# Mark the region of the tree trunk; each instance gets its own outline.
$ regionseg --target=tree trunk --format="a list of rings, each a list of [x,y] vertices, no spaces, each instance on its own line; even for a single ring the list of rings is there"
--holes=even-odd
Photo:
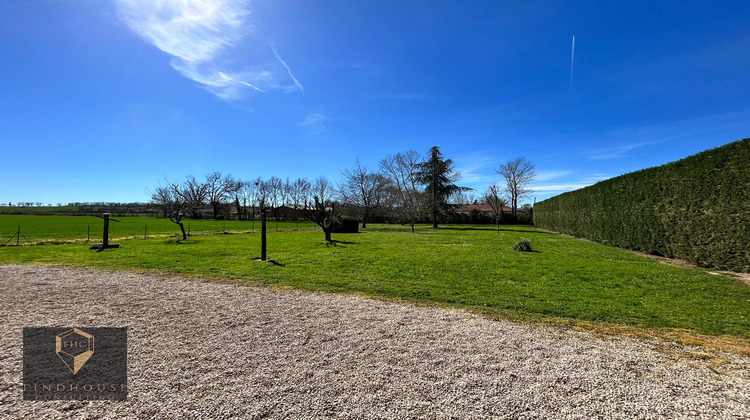
[[[332,243],[333,242],[331,236],[331,232],[327,230],[324,231],[325,235],[325,240],[330,243]]]
[[[362,221],[362,228],[365,229],[366,227],[369,216],[369,212],[366,208],[365,211]]]
[[[235,199],[235,203],[237,211],[237,216],[238,220],[242,220],[242,208],[239,200],[237,196]]]
[[[415,225],[416,224],[412,223],[410,224],[412,233],[415,233]]]
[[[218,211],[218,204],[212,204],[213,214],[213,219],[217,219]]]
[[[433,229],[437,229],[438,227],[438,215],[437,211],[434,211],[432,217],[433,215]]]
[[[181,230],[182,236],[182,240],[187,240],[187,235],[184,226],[185,225],[181,222],[178,223],[178,224]]]
[[[500,232],[499,223],[499,218],[496,217],[497,232],[498,236]]]

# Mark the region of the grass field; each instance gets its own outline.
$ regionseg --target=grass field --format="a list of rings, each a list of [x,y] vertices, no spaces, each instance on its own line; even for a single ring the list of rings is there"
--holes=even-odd
[[[437,230],[421,225],[415,235],[399,226],[371,225],[365,233],[333,235],[340,243],[336,246],[326,246],[321,231],[275,232],[269,233],[269,255],[277,264],[252,260],[259,256],[260,234],[202,236],[181,243],[173,238],[138,239],[124,242],[122,248],[100,252],[90,251],[85,244],[26,247],[5,247],[0,250],[0,262],[65,265],[113,270],[139,270],[205,276],[243,282],[313,290],[349,293],[465,308],[486,314],[525,319],[559,319],[583,322],[613,323],[639,327],[687,329],[701,334],[724,335],[750,339],[750,287],[729,275],[714,275],[703,269],[672,266],[613,247],[552,234],[529,227],[504,227],[498,236],[493,227],[445,226]],[[510,246],[522,238],[528,238],[537,252],[525,253],[513,251]]]
[[[81,241],[88,239],[87,232],[90,227],[91,242],[101,241],[103,226],[103,219],[92,216],[22,215],[10,215],[0,214],[0,245],[4,244],[15,235],[20,225],[21,232],[28,240],[21,238],[20,244],[52,242]],[[136,217],[115,217],[119,222],[110,222],[110,238],[142,238],[146,235],[177,235],[181,231],[177,225],[164,218]],[[233,232],[245,232],[260,229],[260,222],[242,221],[223,221],[203,219],[196,220],[185,220],[185,227],[195,234],[202,234],[219,233],[224,231]],[[282,221],[277,224],[280,230],[296,229],[299,225],[294,222],[286,222]],[[314,223],[306,222],[300,222],[299,229],[308,229],[314,227]],[[276,222],[270,221],[268,226],[270,230],[275,230],[277,226]],[[10,244],[16,244],[14,239]]]
[[[25,207],[15,206],[6,206],[0,205],[0,213],[19,213],[32,212],[36,213],[55,212],[75,212],[81,208],[77,206],[29,206]],[[93,211],[96,211],[101,207],[97,206],[92,208]]]

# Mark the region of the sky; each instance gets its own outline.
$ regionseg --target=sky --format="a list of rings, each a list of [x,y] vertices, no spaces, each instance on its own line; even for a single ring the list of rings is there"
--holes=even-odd
[[[498,164],[523,155],[535,165],[537,176],[527,201],[540,200],[614,176],[662,164],[750,136],[750,2],[694,1],[564,1],[153,0],[2,0],[0,10],[0,202],[60,203],[93,201],[144,202],[158,184],[217,171],[243,179],[272,176],[341,179],[341,170],[354,166],[356,159],[372,170],[386,156],[412,149],[424,154],[437,145],[462,175],[459,185],[475,188],[477,195],[496,180]]]

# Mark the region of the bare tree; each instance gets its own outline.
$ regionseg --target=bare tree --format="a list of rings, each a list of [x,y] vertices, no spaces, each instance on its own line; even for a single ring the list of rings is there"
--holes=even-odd
[[[187,236],[183,222],[184,219],[195,212],[197,208],[203,205],[207,195],[207,185],[197,182],[194,177],[189,177],[184,183],[180,184],[167,182],[167,186],[160,186],[153,192],[151,197],[154,204],[163,208],[164,212],[171,221],[180,227],[182,235],[182,240],[186,240]]]
[[[268,190],[268,207],[272,209],[276,209],[275,216],[278,220],[278,208],[280,205],[281,200],[283,191],[283,181],[279,178],[273,175],[266,183]]]
[[[325,177],[320,177],[312,184],[311,191],[313,196],[314,206],[311,213],[311,218],[323,231],[325,235],[325,240],[329,243],[333,243],[331,234],[339,224],[339,220],[338,209],[334,200],[335,188]]]
[[[410,150],[406,152],[387,157],[380,162],[380,167],[386,176],[390,178],[391,184],[391,189],[396,198],[396,208],[398,209],[400,217],[410,225],[413,233],[415,230],[415,225],[417,221],[424,213],[424,200],[417,177],[417,166],[420,161],[420,156],[416,151]]]
[[[243,181],[237,180],[237,189],[234,193],[235,197],[235,205],[237,208],[238,220],[248,220],[248,202],[252,208],[253,201],[252,196],[252,192],[255,186],[254,186],[252,181]]]
[[[264,182],[261,176],[251,181],[250,181],[246,187],[246,193],[248,197],[248,200],[251,204],[250,215],[251,219],[255,219],[256,215],[255,211],[258,206],[259,202],[259,197],[261,193],[261,186]]]
[[[269,181],[265,181],[259,177],[255,182],[255,202],[259,208],[260,211],[268,210],[272,205],[272,189]]]
[[[307,210],[308,204],[309,193],[311,186],[310,182],[303,178],[298,178],[291,184],[290,193],[290,198],[291,202],[294,207],[294,215],[295,221],[299,222],[298,212],[301,208]]]
[[[456,190],[450,197],[448,201],[450,203],[459,206],[474,204],[477,204],[478,200],[475,194],[470,193],[463,190]]]
[[[362,222],[362,228],[366,228],[367,223],[370,219],[373,210],[380,202],[385,189],[385,185],[388,181],[386,177],[376,172],[372,172],[361,165],[357,158],[355,168],[351,169],[346,169],[342,171],[344,178],[343,182],[339,188],[340,193],[343,199],[344,203],[349,204],[360,210]]]
[[[235,187],[232,193],[234,197],[234,203],[236,210],[238,220],[243,220],[244,218],[246,206],[245,187],[245,181],[235,180]]]
[[[490,206],[497,226],[497,233],[500,233],[499,225],[503,215],[503,209],[508,203],[502,194],[502,188],[496,184],[490,185],[485,193],[484,201]]]
[[[220,207],[226,203],[227,199],[233,195],[239,188],[238,183],[234,178],[229,175],[224,176],[218,172],[214,172],[206,175],[207,197],[208,201],[212,208],[213,212],[213,219],[217,218]]]
[[[289,177],[287,177],[284,182],[282,187],[281,200],[281,206],[285,206],[290,204],[291,197],[292,193],[292,182],[291,182]]]
[[[529,185],[534,179],[535,176],[534,165],[523,157],[519,157],[500,165],[498,172],[504,179],[506,184],[505,189],[510,199],[510,203],[513,219],[517,218],[518,200],[528,195],[531,191]]]

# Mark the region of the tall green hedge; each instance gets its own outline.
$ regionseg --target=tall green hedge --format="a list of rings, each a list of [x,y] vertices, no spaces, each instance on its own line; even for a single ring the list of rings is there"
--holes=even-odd
[[[534,223],[540,228],[659,255],[683,259],[701,266],[739,271],[750,272],[750,139],[744,139],[667,164],[619,176],[582,189],[562,194],[537,203],[534,208]]]

